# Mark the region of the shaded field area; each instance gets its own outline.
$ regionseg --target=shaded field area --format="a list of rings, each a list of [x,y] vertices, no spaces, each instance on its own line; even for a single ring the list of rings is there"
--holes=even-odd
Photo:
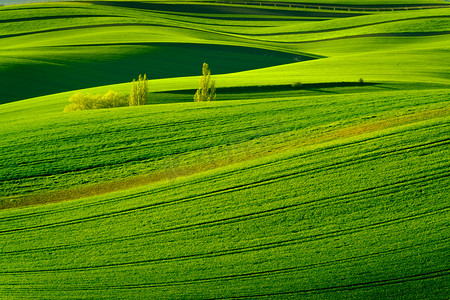
[[[392,11],[416,9],[438,8],[449,7],[450,5],[443,1],[434,1],[434,3],[426,2],[424,1],[419,3],[415,0],[413,4],[411,1],[396,1],[400,3],[386,3],[386,1],[369,1],[364,3],[361,1],[331,1],[322,3],[295,1],[296,2],[261,0],[254,0],[246,1],[234,0],[228,1],[218,0],[209,2],[214,3],[231,3],[239,5],[248,5],[271,6],[278,7],[301,8],[332,10],[357,11]]]
[[[151,79],[172,78],[200,75],[200,68],[204,61],[209,64],[214,75],[263,69],[265,74],[243,86],[291,84],[295,81],[279,82],[280,78],[297,76],[305,83],[356,80],[360,77],[375,82],[391,80],[391,75],[380,78],[378,74],[389,74],[395,71],[395,79],[417,76],[442,77],[442,60],[436,60],[446,48],[448,14],[443,10],[433,10],[390,13],[362,16],[353,13],[344,18],[341,12],[326,12],[331,20],[325,20],[317,15],[325,12],[316,9],[252,8],[226,4],[214,5],[186,3],[174,4],[99,1],[97,5],[90,2],[72,2],[65,7],[49,3],[32,6],[23,6],[19,9],[3,8],[0,22],[5,25],[0,29],[0,73],[4,79],[0,84],[0,104],[29,98],[73,90],[129,82],[140,74],[146,73]],[[436,49],[434,55],[428,55],[428,62],[425,67],[419,64],[421,60],[412,59],[408,54],[424,53],[421,45],[428,51]],[[266,72],[266,68],[289,65],[283,76]],[[323,61],[329,58],[335,60],[342,56],[342,62],[338,62],[341,72],[328,71],[336,68],[336,63]],[[348,60],[347,53],[367,54],[367,56]],[[288,13],[303,15],[303,21],[294,20]],[[381,65],[377,60],[381,57],[380,50],[387,59]],[[20,88],[21,81],[26,81],[30,88],[24,89]],[[398,63],[407,66],[408,72],[398,67]],[[200,8],[219,11],[202,13]],[[406,49],[406,53],[394,53],[398,49]],[[422,78],[407,78],[418,83]],[[435,43],[434,47],[429,48],[428,43]],[[188,89],[194,89],[196,85],[190,85]],[[274,16],[281,19],[273,21]],[[302,68],[298,62],[304,62]]]
[[[0,71],[4,78],[0,84],[0,104],[22,99],[71,90],[130,81],[141,73],[146,73],[150,79],[200,75],[203,62],[208,62],[212,67],[215,74],[235,72],[295,62],[301,60],[308,60],[312,58],[293,54],[254,48],[233,46],[174,43],[149,43],[151,44],[89,45],[79,45],[75,51],[70,47],[41,48],[38,55],[35,50],[29,52],[34,57],[31,62],[23,58],[15,58],[13,53],[9,59],[16,62],[13,69],[5,68]],[[29,89],[20,89],[18,85],[23,81],[29,82]],[[8,53],[4,53],[3,62],[8,61]],[[52,60],[48,59],[49,52],[53,54]],[[71,63],[69,68],[66,63]],[[60,80],[62,75],[65,80]],[[96,59],[101,56],[101,60]]]
[[[247,7],[227,5],[226,6],[205,4],[170,4],[145,2],[119,1],[92,1],[91,3],[102,5],[107,5],[148,10],[153,10],[183,13],[208,14],[235,14],[246,15],[269,16],[300,17],[316,17],[325,18],[346,17],[357,16],[354,14],[337,13],[332,13],[316,11],[275,10],[254,8],[255,7]]]
[[[383,86],[377,87],[377,83],[342,82],[332,83],[309,83],[303,84],[299,82],[294,82],[291,84],[281,85],[245,86],[241,86],[217,88],[217,101],[241,100],[248,99],[274,98],[285,97],[299,97],[323,94],[339,94],[369,92],[381,91],[385,88],[390,88]],[[155,92],[149,94],[149,104],[173,103],[182,102],[191,102],[196,89],[189,89],[185,90],[180,90]],[[437,85],[437,89],[445,87]],[[426,90],[433,86],[427,85]],[[374,87],[372,90],[370,87]]]

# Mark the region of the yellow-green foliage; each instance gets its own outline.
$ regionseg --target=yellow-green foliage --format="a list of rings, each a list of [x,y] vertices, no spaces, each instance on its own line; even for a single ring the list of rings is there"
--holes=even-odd
[[[124,94],[120,94],[114,91],[110,90],[104,95],[96,94],[97,95],[77,93],[70,97],[69,102],[70,100],[71,104],[67,105],[64,110],[65,112],[70,111],[97,109],[108,108],[128,106],[128,102],[127,98]]]
[[[132,106],[144,105],[147,103],[148,95],[148,82],[146,74],[145,73],[143,77],[140,73],[138,80],[133,79],[132,86],[129,99],[129,105]]]
[[[207,63],[204,63],[202,69],[202,74],[203,74],[200,80],[200,86],[198,90],[196,92],[194,96],[194,102],[212,101],[216,100],[216,94],[215,81],[213,78],[211,81],[211,72]]]

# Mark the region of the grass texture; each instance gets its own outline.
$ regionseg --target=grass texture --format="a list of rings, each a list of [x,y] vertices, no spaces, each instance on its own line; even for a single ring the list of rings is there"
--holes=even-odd
[[[450,130],[448,39],[449,11],[445,1],[321,1],[320,9],[316,1],[290,1],[291,8],[276,1],[240,4],[182,1],[110,1],[46,3],[0,7],[0,195],[0,299],[439,299],[449,298],[449,204]],[[150,105],[64,113],[69,97],[77,91],[102,95],[110,89],[128,94],[132,77],[146,73],[150,78]],[[218,86],[218,102],[192,103],[203,61],[209,64]],[[301,81],[301,89],[290,86]],[[301,2],[310,7],[294,7]]]
[[[331,298],[340,297],[381,297],[444,298],[448,293],[448,200],[448,106],[446,114],[439,109],[421,111],[426,115],[407,114],[403,118],[397,117],[379,122],[370,122],[330,132],[325,136],[314,135],[315,141],[297,140],[281,153],[189,176],[174,178],[139,188],[61,203],[1,211],[0,233],[2,237],[1,284],[3,295],[41,298],[111,298],[190,298],[271,297],[302,296]],[[220,110],[230,113],[234,107],[206,107],[215,110],[216,119],[220,120]],[[253,125],[262,119],[242,121],[241,127]],[[294,125],[300,132],[303,126],[297,121]],[[306,113],[300,119],[315,119]],[[247,128],[246,134],[251,135],[255,129]],[[212,148],[216,158],[221,150]],[[217,122],[206,128],[218,128]]]

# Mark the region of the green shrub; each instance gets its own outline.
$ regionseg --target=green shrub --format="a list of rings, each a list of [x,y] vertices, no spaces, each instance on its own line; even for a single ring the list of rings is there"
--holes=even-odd
[[[120,94],[114,91],[110,90],[106,94],[102,95],[98,94],[97,95],[77,93],[70,97],[69,101],[72,102],[64,108],[64,112],[71,111],[86,110],[108,108],[128,106],[128,100],[126,95]]]
[[[105,108],[122,107],[127,106],[129,105],[128,101],[128,97],[126,95],[117,93],[117,92],[110,90],[107,93],[101,97],[100,101],[97,102],[97,104],[96,108]]]
[[[295,89],[300,89],[302,87],[302,83],[300,82],[295,82],[290,85]]]

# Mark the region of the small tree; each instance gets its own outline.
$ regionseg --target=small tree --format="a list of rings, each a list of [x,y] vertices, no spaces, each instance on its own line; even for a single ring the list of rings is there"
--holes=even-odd
[[[216,92],[215,81],[213,78],[211,81],[211,73],[209,67],[207,63],[204,63],[202,69],[202,74],[203,74],[200,80],[200,86],[198,90],[196,92],[194,96],[194,102],[212,101],[216,100]]]
[[[133,78],[132,85],[129,98],[129,104],[130,106],[134,106],[138,105],[138,101],[137,96],[138,93],[136,80],[134,79]]]
[[[144,105],[147,103],[148,95],[148,82],[146,74],[143,76],[140,74],[137,81],[133,78],[132,86],[130,94],[129,103],[130,106]]]

